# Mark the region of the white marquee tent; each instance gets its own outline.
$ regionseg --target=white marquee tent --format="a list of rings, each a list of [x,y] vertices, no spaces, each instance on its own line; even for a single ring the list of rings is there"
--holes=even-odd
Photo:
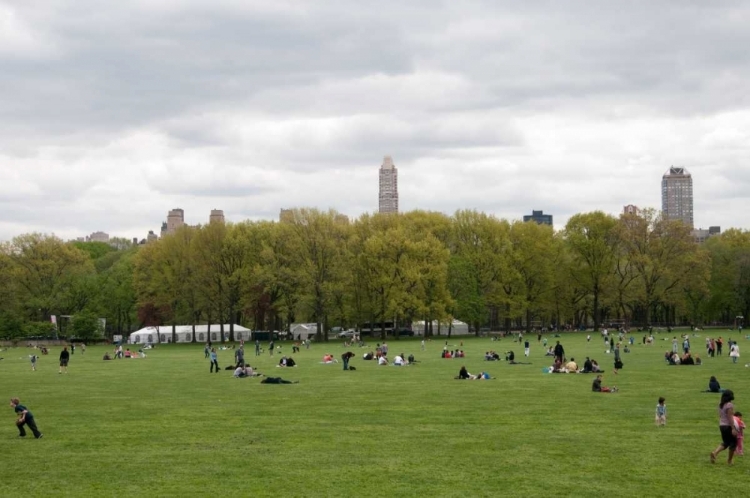
[[[294,340],[306,340],[313,337],[317,332],[317,323],[309,323],[305,324],[301,323],[296,324],[292,324],[290,328],[290,332]]]
[[[133,344],[164,343],[172,342],[172,325],[167,326],[147,327],[139,330],[130,334],[129,339],[129,343]],[[210,341],[215,342],[220,341],[221,325],[217,324],[212,324],[210,330],[210,336],[209,338],[208,325],[195,325],[195,331],[196,341],[200,343]],[[175,327],[176,342],[181,343],[187,343],[192,342],[193,329],[192,325],[179,325]],[[252,331],[235,323],[234,328],[234,334],[236,342],[242,340],[249,341],[252,335]],[[230,324],[224,324],[224,333],[225,341],[229,341],[229,336]]]

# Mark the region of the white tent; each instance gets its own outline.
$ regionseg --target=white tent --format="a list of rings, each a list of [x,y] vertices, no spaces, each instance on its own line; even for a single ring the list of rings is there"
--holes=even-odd
[[[290,331],[294,340],[306,340],[314,336],[317,332],[317,323],[309,323],[305,324],[301,323],[291,324]]]
[[[453,319],[451,326],[451,335],[469,335],[469,330],[468,325],[464,322]],[[412,323],[412,329],[416,335],[424,336],[425,332],[425,321],[418,321]],[[441,322],[440,327],[440,332],[441,336],[448,336],[449,324],[447,323]],[[438,322],[433,320],[432,325],[433,334],[437,334],[438,328]]]
[[[172,342],[172,325],[167,326],[147,327],[139,330],[130,334],[129,339],[129,343],[133,344],[162,343],[167,343]],[[214,342],[220,341],[221,325],[217,324],[212,324],[210,328],[210,336],[209,338],[208,325],[195,325],[195,340],[200,343],[209,341]],[[176,342],[181,343],[190,343],[193,339],[193,329],[192,325],[179,325],[175,327]],[[235,323],[234,328],[234,333],[235,341],[243,340],[248,341],[251,339],[252,331]],[[228,342],[230,333],[230,324],[224,324],[224,340]]]

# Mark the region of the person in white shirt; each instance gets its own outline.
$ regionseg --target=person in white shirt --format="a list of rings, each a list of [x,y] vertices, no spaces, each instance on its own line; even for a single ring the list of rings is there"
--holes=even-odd
[[[394,365],[398,366],[402,366],[406,363],[405,362],[402,356],[398,355],[394,358]]]
[[[378,360],[378,365],[388,365],[388,361],[385,356],[380,356]]]

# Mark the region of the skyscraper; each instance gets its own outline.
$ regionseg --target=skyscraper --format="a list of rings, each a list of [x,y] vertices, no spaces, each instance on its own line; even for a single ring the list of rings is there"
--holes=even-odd
[[[379,213],[398,213],[398,172],[390,156],[385,156],[379,172]]]
[[[180,227],[184,225],[184,209],[176,208],[169,211],[167,219],[167,224],[166,233],[169,234],[173,233]]]
[[[214,209],[210,211],[209,223],[225,223],[225,218],[223,210]]]
[[[662,214],[665,219],[672,220],[680,220],[692,229],[694,225],[693,214],[693,189],[692,178],[690,174],[685,168],[677,167],[672,167],[663,175],[662,184]]]

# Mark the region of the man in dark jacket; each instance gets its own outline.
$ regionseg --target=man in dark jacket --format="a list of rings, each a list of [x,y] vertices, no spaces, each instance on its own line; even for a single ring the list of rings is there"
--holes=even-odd
[[[349,360],[355,356],[350,350],[342,355],[343,367],[344,370],[349,370]]]
[[[561,346],[560,341],[556,341],[556,345],[554,348],[555,359],[562,363],[564,360],[564,349],[562,345]]]

